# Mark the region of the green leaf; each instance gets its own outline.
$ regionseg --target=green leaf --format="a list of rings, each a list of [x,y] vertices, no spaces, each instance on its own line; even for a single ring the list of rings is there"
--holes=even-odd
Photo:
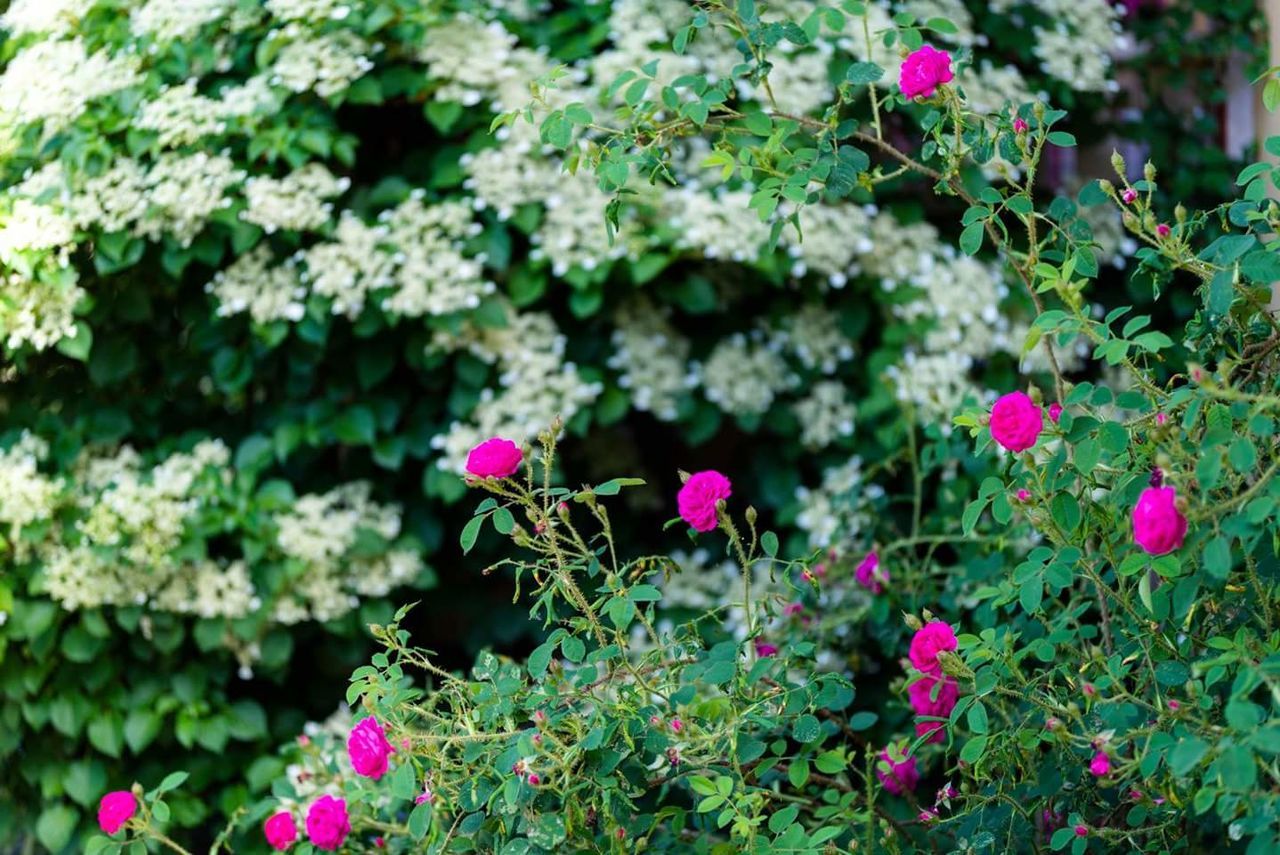
[[[35,835],[37,840],[50,851],[55,853],[59,852],[69,844],[79,819],[79,813],[72,808],[62,804],[56,804],[45,808],[41,813],[35,824]]]
[[[478,538],[479,533],[486,517],[482,515],[474,517],[465,524],[460,535],[460,545],[464,554],[469,553],[474,546]]]
[[[1191,736],[1181,740],[1170,749],[1167,755],[1167,760],[1169,767],[1173,774],[1180,777],[1186,775],[1197,766],[1209,749],[1209,744],[1197,737]]]
[[[766,531],[761,538],[761,545],[767,555],[772,558],[776,556],[779,548],[778,537],[773,531]]]
[[[986,750],[988,742],[988,737],[984,736],[980,736],[972,738],[966,742],[960,753],[960,759],[970,765],[975,764],[981,759]]]
[[[874,83],[884,77],[884,69],[878,65],[871,62],[860,61],[852,64],[846,72],[846,81],[852,84],[858,85]]]
[[[1047,139],[1049,143],[1061,147],[1074,147],[1076,144],[1076,139],[1072,134],[1062,131],[1056,131],[1048,134]]]
[[[987,713],[985,707],[981,701],[975,701],[968,710],[967,715],[967,720],[969,728],[975,733],[980,734],[985,734],[988,732],[989,722]]]
[[[581,640],[574,636],[565,636],[561,641],[561,649],[563,654],[568,661],[575,663],[580,663],[585,655],[585,645]]]
[[[792,734],[797,741],[803,743],[809,743],[818,739],[821,735],[821,727],[817,718],[810,714],[804,714],[797,719],[792,728]]]
[[[972,256],[976,254],[981,247],[984,234],[984,224],[980,222],[975,222],[964,228],[959,239],[959,244],[962,251],[967,255]]]
[[[124,726],[124,734],[126,742],[133,753],[138,754],[149,745],[158,734],[161,726],[161,718],[151,711],[144,709],[134,709],[127,717]]]

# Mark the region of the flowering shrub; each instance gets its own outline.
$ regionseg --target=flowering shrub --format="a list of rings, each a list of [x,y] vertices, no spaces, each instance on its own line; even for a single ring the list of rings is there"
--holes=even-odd
[[[91,820],[101,792],[132,779],[151,780],[188,752],[189,785],[126,819],[125,834],[150,835],[170,826],[212,826],[246,796],[242,787],[211,795],[232,777],[261,794],[286,763],[255,751],[296,731],[303,711],[293,689],[319,663],[343,667],[366,651],[338,639],[363,622],[389,623],[391,589],[432,582],[424,561],[462,514],[463,473],[502,479],[521,461],[515,452],[558,414],[581,441],[563,468],[599,482],[636,456],[647,480],[674,485],[667,458],[715,466],[729,476],[690,493],[694,528],[716,527],[715,501],[749,499],[778,524],[780,556],[838,547],[797,579],[772,579],[773,555],[733,572],[696,550],[660,585],[668,635],[724,604],[724,574],[743,575],[770,613],[730,606],[708,644],[742,642],[748,658],[838,677],[892,668],[906,646],[893,612],[930,608],[956,619],[1000,563],[946,526],[976,492],[1002,517],[1015,506],[989,489],[992,459],[971,460],[951,414],[1015,388],[1014,373],[1086,372],[1092,329],[1051,328],[997,261],[955,252],[949,233],[925,222],[910,164],[870,164],[889,151],[839,146],[829,173],[804,175],[795,142],[838,117],[857,115],[883,144],[920,117],[934,136],[923,162],[961,158],[938,134],[955,126],[998,149],[966,183],[1046,172],[1043,141],[1071,120],[1023,109],[1041,91],[1093,105],[1112,89],[1120,12],[1102,0],[1001,2],[976,17],[962,2],[744,6],[745,43],[718,17],[689,30],[687,3],[441,4],[388,0],[16,1],[3,14],[0,331],[11,363],[4,376],[6,566],[0,589],[0,688],[4,693],[0,757],[19,772],[0,781],[0,839],[13,829],[59,851]],[[932,740],[975,690],[932,674],[859,701],[848,728],[876,737],[859,755],[863,781],[905,786],[940,767],[899,740],[912,729]],[[295,833],[335,848],[401,819],[336,802],[342,788],[288,815]],[[1078,243],[1098,237],[1099,255],[1082,254],[1066,281],[1120,256],[1120,207],[1050,211]],[[926,100],[964,91],[965,114],[929,124],[927,105],[900,103],[899,49],[929,37],[936,50],[912,93]],[[737,835],[766,822],[757,779],[734,771],[729,792]],[[615,111],[622,125],[669,119],[682,123],[601,152],[565,146],[581,131],[603,146]],[[359,762],[385,785],[404,767],[397,718]],[[675,491],[642,491],[612,523],[619,545],[650,539],[643,508]],[[519,108],[561,61],[573,64],[554,89],[539,87],[538,125],[506,120],[489,136],[491,115]],[[515,625],[464,588],[420,607]],[[986,218],[965,213],[964,252],[1025,205],[1030,191]],[[261,834],[277,803],[254,807],[253,846],[288,846],[285,822]],[[690,133],[741,108],[749,140]],[[327,787],[334,755],[318,738],[300,751]],[[671,719],[669,732],[701,739],[701,713]],[[1181,221],[1138,230],[1189,247]],[[973,587],[941,587],[942,568],[971,567]],[[841,687],[803,707],[840,716]],[[494,434],[514,440],[469,465],[472,449]],[[1023,350],[1028,331],[1060,339],[1061,348]],[[797,707],[770,725],[812,732]],[[1134,187],[1145,218],[1160,188]],[[674,673],[670,685],[708,686],[701,675]],[[1010,26],[1030,35],[999,41],[984,35]],[[552,771],[532,769],[522,785],[542,787]],[[655,421],[672,425],[676,439],[653,441]],[[613,206],[595,185],[628,192]],[[1028,507],[1048,488],[1026,485]],[[829,192],[810,201],[808,180]]]

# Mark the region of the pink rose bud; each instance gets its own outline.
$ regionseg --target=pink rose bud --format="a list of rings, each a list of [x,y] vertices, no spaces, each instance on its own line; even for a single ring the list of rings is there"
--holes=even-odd
[[[294,843],[297,837],[297,829],[291,814],[286,811],[280,811],[268,818],[264,825],[264,835],[270,846],[277,851],[285,851]]]
[[[1170,699],[1168,702],[1168,708],[1172,711],[1176,712],[1180,709],[1180,705],[1179,701]]]
[[[1156,226],[1156,231],[1159,236],[1163,238],[1169,237],[1171,233],[1170,227],[1166,223],[1161,223]]]
[[[1096,694],[1096,688],[1091,682],[1085,682],[1082,686],[1082,692],[1087,697],[1094,697]]]
[[[1023,392],[1017,391],[1005,395],[998,399],[992,409],[990,420],[990,430],[993,438],[999,445],[1012,452],[1022,452],[1034,446],[1043,427],[1041,409]]]
[[[915,757],[911,756],[906,757],[900,762],[896,762],[892,759],[888,750],[883,750],[879,755],[876,771],[877,776],[881,783],[888,792],[901,796],[915,788],[919,781],[920,775]]]
[[[911,53],[902,64],[899,84],[904,97],[911,100],[921,97],[931,97],[939,85],[949,82],[954,78],[951,68],[951,56],[944,51],[940,51],[926,44]]]
[[[528,777],[528,782],[530,786],[538,786],[541,782],[540,776],[536,773],[531,773]]]
[[[1176,506],[1176,488],[1167,487],[1149,487],[1143,490],[1132,512],[1132,522],[1134,539],[1143,550],[1152,555],[1162,555],[1181,547],[1188,528],[1187,520]]]
[[[761,658],[766,658],[776,656],[779,651],[779,647],[760,638],[754,640],[756,655]]]
[[[137,801],[133,794],[128,790],[110,792],[101,797],[97,817],[99,826],[103,832],[109,835],[113,835],[121,829],[128,820],[134,816],[137,810]]]
[[[932,621],[917,631],[910,642],[909,657],[914,667],[923,673],[935,676],[941,675],[941,664],[938,658],[939,653],[945,651],[953,651],[957,649],[957,641],[954,631],[946,622]]]
[[[303,747],[310,745],[311,739],[305,734],[299,734],[297,737],[297,744]]]
[[[1123,202],[1126,204],[1132,204],[1138,197],[1137,191],[1132,188],[1126,188],[1122,195]]]
[[[1057,402],[1053,402],[1048,409],[1048,414],[1051,421],[1055,424],[1059,422],[1063,409],[1062,405]]]
[[[670,723],[670,729],[677,734],[683,731],[684,726],[682,720],[675,716]]]
[[[1111,769],[1111,762],[1109,756],[1104,752],[1099,751],[1095,754],[1090,763],[1089,770],[1096,777],[1104,777],[1110,773]]]
[[[1079,837],[1084,837],[1088,835],[1088,828],[1083,825],[1076,825],[1074,829],[1075,835]]]
[[[523,460],[523,453],[517,444],[510,440],[498,437],[494,437],[483,442],[471,449],[464,468],[467,473],[478,478],[507,478],[514,474],[519,468]]]
[[[385,731],[373,716],[363,719],[354,726],[350,733],[347,744],[348,754],[353,768],[358,775],[376,780],[388,771],[388,756],[395,751],[386,738]]]
[[[860,563],[855,571],[855,577],[858,584],[876,594],[881,593],[885,584],[889,581],[887,572],[881,569],[877,552],[871,551]]]
[[[1022,488],[1017,491],[1016,497],[1019,502],[1026,503],[1031,500],[1031,495],[1028,489]]]
[[[384,848],[385,844],[384,838],[380,836],[374,838],[374,846],[377,848]]]
[[[727,477],[714,470],[708,470],[693,474],[678,492],[677,501],[679,516],[696,531],[705,533],[714,530],[717,525],[717,502],[728,499],[731,495],[731,483]]]
[[[1167,414],[1163,412],[1156,413],[1155,420],[1158,426],[1164,426],[1167,422],[1168,418]]]
[[[1045,724],[1045,728],[1051,730],[1056,730],[1061,724],[1060,720],[1055,717],[1051,717],[1046,720]]]
[[[329,795],[323,795],[310,806],[306,819],[306,829],[309,840],[316,848],[327,851],[335,851],[341,847],[351,829],[345,800]]]
[[[650,722],[650,725],[656,727],[661,725],[662,720],[659,716],[655,715],[651,715],[649,722]]]
[[[1028,125],[1026,121],[1020,117],[1016,117],[1013,122],[1013,130],[1018,134],[1022,134],[1028,132]]]
[[[939,814],[933,810],[927,809],[922,809],[918,815],[918,821],[922,824],[930,824],[939,818]]]
[[[804,607],[802,603],[798,602],[793,602],[784,607],[783,612],[785,616],[792,617],[801,616],[804,612]]]
[[[1144,795],[1138,790],[1134,789],[1129,791],[1129,795],[1130,799],[1134,801],[1141,801]]]

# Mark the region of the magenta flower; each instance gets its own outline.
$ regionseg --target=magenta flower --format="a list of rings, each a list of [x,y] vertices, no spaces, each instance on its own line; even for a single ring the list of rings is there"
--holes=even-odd
[[[1159,236],[1163,238],[1167,237],[1172,233],[1170,228],[1166,223],[1161,223],[1156,226],[1156,231]]]
[[[756,655],[761,658],[766,658],[776,656],[779,651],[779,647],[771,643],[765,641],[761,638],[756,638],[754,641]]]
[[[1137,191],[1132,188],[1126,188],[1122,195],[1122,199],[1125,204],[1132,204],[1138,197]]]
[[[916,632],[910,644],[909,657],[913,665],[921,672],[930,675],[937,676],[941,674],[941,665],[938,658],[939,653],[945,651],[953,651],[957,649],[957,641],[954,631],[946,622],[932,621]]]
[[[1109,756],[1104,752],[1100,751],[1095,754],[1090,763],[1089,768],[1090,772],[1096,777],[1104,777],[1110,773],[1111,769],[1111,762]]]
[[[731,484],[728,478],[713,469],[692,474],[677,495],[678,510],[680,517],[696,531],[705,533],[714,530],[717,524],[717,502],[731,497]]]
[[[921,97],[931,97],[939,86],[952,80],[954,75],[951,69],[951,56],[944,51],[940,51],[926,43],[909,55],[902,64],[900,78],[900,88],[904,97],[911,100]]]
[[[1074,828],[1074,832],[1076,836],[1080,837],[1084,837],[1088,835],[1088,828],[1083,825],[1076,825]]]
[[[1143,490],[1132,512],[1132,522],[1134,539],[1143,550],[1152,555],[1162,555],[1181,547],[1188,528],[1187,520],[1176,506],[1176,488],[1166,487],[1149,487]]]
[[[1013,129],[1015,133],[1020,134],[1026,133],[1029,128],[1028,123],[1020,117],[1016,117],[1013,122]]]
[[[137,810],[137,800],[130,791],[113,791],[104,795],[100,801],[97,818],[99,826],[103,832],[109,835],[113,835],[121,829],[128,820],[134,816]]]
[[[1016,492],[1016,497],[1019,502],[1025,503],[1031,501],[1031,493],[1026,488],[1021,488]]]
[[[498,437],[494,437],[483,442],[471,449],[468,455],[465,467],[467,473],[478,478],[505,478],[511,476],[518,470],[523,459],[523,453],[517,444],[510,440]]]
[[[1056,424],[1059,422],[1063,409],[1062,404],[1055,402],[1048,407],[1048,414],[1051,421]]]
[[[927,675],[908,686],[908,693],[911,706],[918,716],[948,717],[958,701],[959,693],[958,681],[951,677],[938,678],[932,675]],[[944,737],[945,723],[936,721],[924,721],[915,723],[917,736],[931,734],[929,742],[941,742]]]
[[[264,836],[271,847],[278,851],[285,851],[297,840],[297,829],[293,818],[288,811],[280,811],[268,818],[264,825]]]
[[[1158,426],[1163,426],[1167,423],[1168,417],[1166,413],[1162,412],[1158,412],[1155,417],[1156,422]]]
[[[888,792],[901,796],[915,788],[918,783],[920,776],[916,759],[910,756],[906,757],[900,762],[895,762],[887,749],[880,753],[876,768],[876,774],[881,783]]]
[[[388,771],[388,759],[394,749],[387,739],[383,728],[373,716],[360,720],[351,730],[347,744],[348,753],[353,768],[359,775],[377,780]]]
[[[351,829],[345,800],[331,795],[324,795],[311,804],[307,814],[305,825],[308,838],[315,847],[327,851],[334,851],[341,847]]]
[[[883,589],[883,585],[889,583],[888,573],[880,569],[878,553],[872,550],[860,563],[855,571],[856,581],[863,587],[868,589],[874,594],[879,594]]]
[[[1034,446],[1043,427],[1041,408],[1034,403],[1029,396],[1022,392],[1016,391],[1007,394],[998,399],[992,409],[990,420],[990,428],[992,436],[999,445],[1012,452],[1021,452]]]

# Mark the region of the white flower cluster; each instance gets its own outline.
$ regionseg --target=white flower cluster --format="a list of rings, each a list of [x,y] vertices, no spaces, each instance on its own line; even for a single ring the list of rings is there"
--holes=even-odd
[[[845,386],[837,381],[821,381],[811,387],[808,395],[792,406],[801,427],[800,441],[809,449],[825,448],[839,439],[851,436],[854,432],[856,412],[855,405],[849,400]]]
[[[531,100],[529,83],[551,68],[541,53],[517,46],[517,38],[498,22],[485,22],[467,15],[459,15],[431,28],[427,41],[419,51],[419,59],[426,65],[428,77],[441,84],[433,93],[436,100],[455,101],[469,108],[487,100],[498,111],[517,109]]]
[[[619,372],[618,385],[630,393],[633,405],[639,410],[653,413],[660,420],[671,421],[676,419],[678,399],[698,382],[688,367],[690,344],[688,339],[672,328],[664,315],[646,300],[638,300],[618,310],[612,340],[615,350],[606,365]]]
[[[854,344],[839,327],[839,316],[820,303],[807,303],[785,318],[782,331],[775,333],[775,338],[781,341],[787,350],[795,356],[805,368],[829,375],[834,374],[840,365],[854,358]]]
[[[80,38],[38,41],[19,51],[5,66],[0,76],[0,114],[12,122],[32,123],[41,121],[47,138],[76,120],[93,101],[140,82],[137,57],[127,53],[111,55],[103,49],[90,54]]]
[[[164,148],[193,144],[209,136],[226,134],[231,121],[273,111],[279,104],[279,98],[272,90],[266,76],[256,75],[243,83],[224,87],[216,98],[199,94],[197,80],[192,78],[179,85],[162,87],[154,98],[144,102],[135,124],[138,129],[155,131],[159,145]]]
[[[290,23],[280,30],[278,35],[285,43],[280,49],[271,67],[270,82],[296,93],[312,91],[325,98],[339,94],[374,67],[370,56],[375,50],[370,44],[350,31],[342,30],[320,34],[313,33],[296,23]]]
[[[770,229],[769,224],[761,221],[756,212],[748,207],[751,194],[745,191],[730,191],[712,195],[694,185],[668,191],[663,200],[665,215],[679,234],[677,247],[698,249],[705,258],[741,262],[755,261],[766,248]]]
[[[863,481],[861,458],[854,456],[845,464],[827,469],[818,488],[799,487],[795,494],[800,508],[795,521],[796,525],[807,533],[811,548],[831,548],[837,539],[848,540],[856,538],[859,532],[872,524],[872,503],[884,493],[880,486]]]
[[[413,580],[423,569],[418,553],[395,549],[371,559],[351,556],[363,531],[389,543],[400,535],[402,513],[397,505],[380,505],[370,500],[371,486],[366,482],[353,482],[322,494],[303,495],[276,517],[277,543],[285,555],[301,564],[301,572],[291,573],[288,588],[277,598],[272,618],[285,625],[309,619],[332,620],[358,606],[360,594],[384,595],[393,588]]]
[[[456,422],[445,432],[432,438],[432,447],[440,451],[439,468],[462,474],[468,451],[480,442],[496,435],[520,442],[533,439],[558,417],[567,422],[582,408],[592,404],[603,390],[601,384],[584,380],[573,363],[564,360],[566,340],[549,314],[541,313],[514,314],[506,327],[475,330],[469,343],[461,339],[451,339],[442,343],[451,346],[467,345],[472,353],[498,367],[497,388],[486,388],[467,422]]]
[[[242,220],[261,226],[269,235],[280,229],[306,231],[318,229],[329,221],[332,215],[333,205],[326,201],[346,192],[350,185],[350,179],[336,177],[321,163],[309,163],[281,179],[264,176],[249,177],[244,183],[244,191],[247,207],[240,215]]]
[[[1043,71],[1081,91],[1117,91],[1118,85],[1112,77],[1112,57],[1123,45],[1118,6],[1110,0],[1033,0],[1033,4],[1052,20],[1051,28],[1035,27],[1034,33],[1036,37],[1035,54],[1040,60]]]
[[[206,291],[214,295],[218,303],[217,314],[224,317],[245,312],[257,323],[263,324],[278,320],[297,322],[304,317],[307,291],[293,262],[272,266],[274,258],[268,245],[262,242],[252,251],[241,256],[228,267],[218,272],[212,281],[206,285]]]
[[[9,448],[0,452],[0,523],[7,527],[5,535],[17,558],[24,559],[31,546],[19,536],[23,528],[43,519],[51,517],[63,487],[61,479],[48,477],[39,471],[40,464],[47,458],[49,447],[46,441],[26,432]]]
[[[31,33],[42,33],[61,36],[73,33],[81,18],[96,4],[97,0],[13,0],[4,13],[0,15],[0,28],[6,31],[15,39]]]
[[[131,29],[138,35],[149,36],[162,43],[192,38],[205,26],[224,17],[236,4],[235,0],[148,0],[133,11],[130,16]]]
[[[735,334],[717,344],[699,372],[706,397],[726,412],[741,415],[759,415],[765,413],[773,403],[777,395],[794,387],[799,382],[782,356],[783,344],[778,338],[768,339],[758,332],[751,335]]]
[[[850,276],[855,276],[861,272],[860,258],[870,254],[874,246],[868,233],[871,219],[877,212],[873,206],[862,207],[850,204],[806,206],[800,213],[803,240],[798,240],[794,230],[790,229],[783,233],[788,242],[787,251],[794,260],[791,272],[793,276],[802,277],[811,270],[826,276],[828,284],[834,288],[844,288]]]
[[[326,19],[343,20],[349,13],[351,0],[265,0],[265,8],[274,17],[283,21],[319,22]]]

